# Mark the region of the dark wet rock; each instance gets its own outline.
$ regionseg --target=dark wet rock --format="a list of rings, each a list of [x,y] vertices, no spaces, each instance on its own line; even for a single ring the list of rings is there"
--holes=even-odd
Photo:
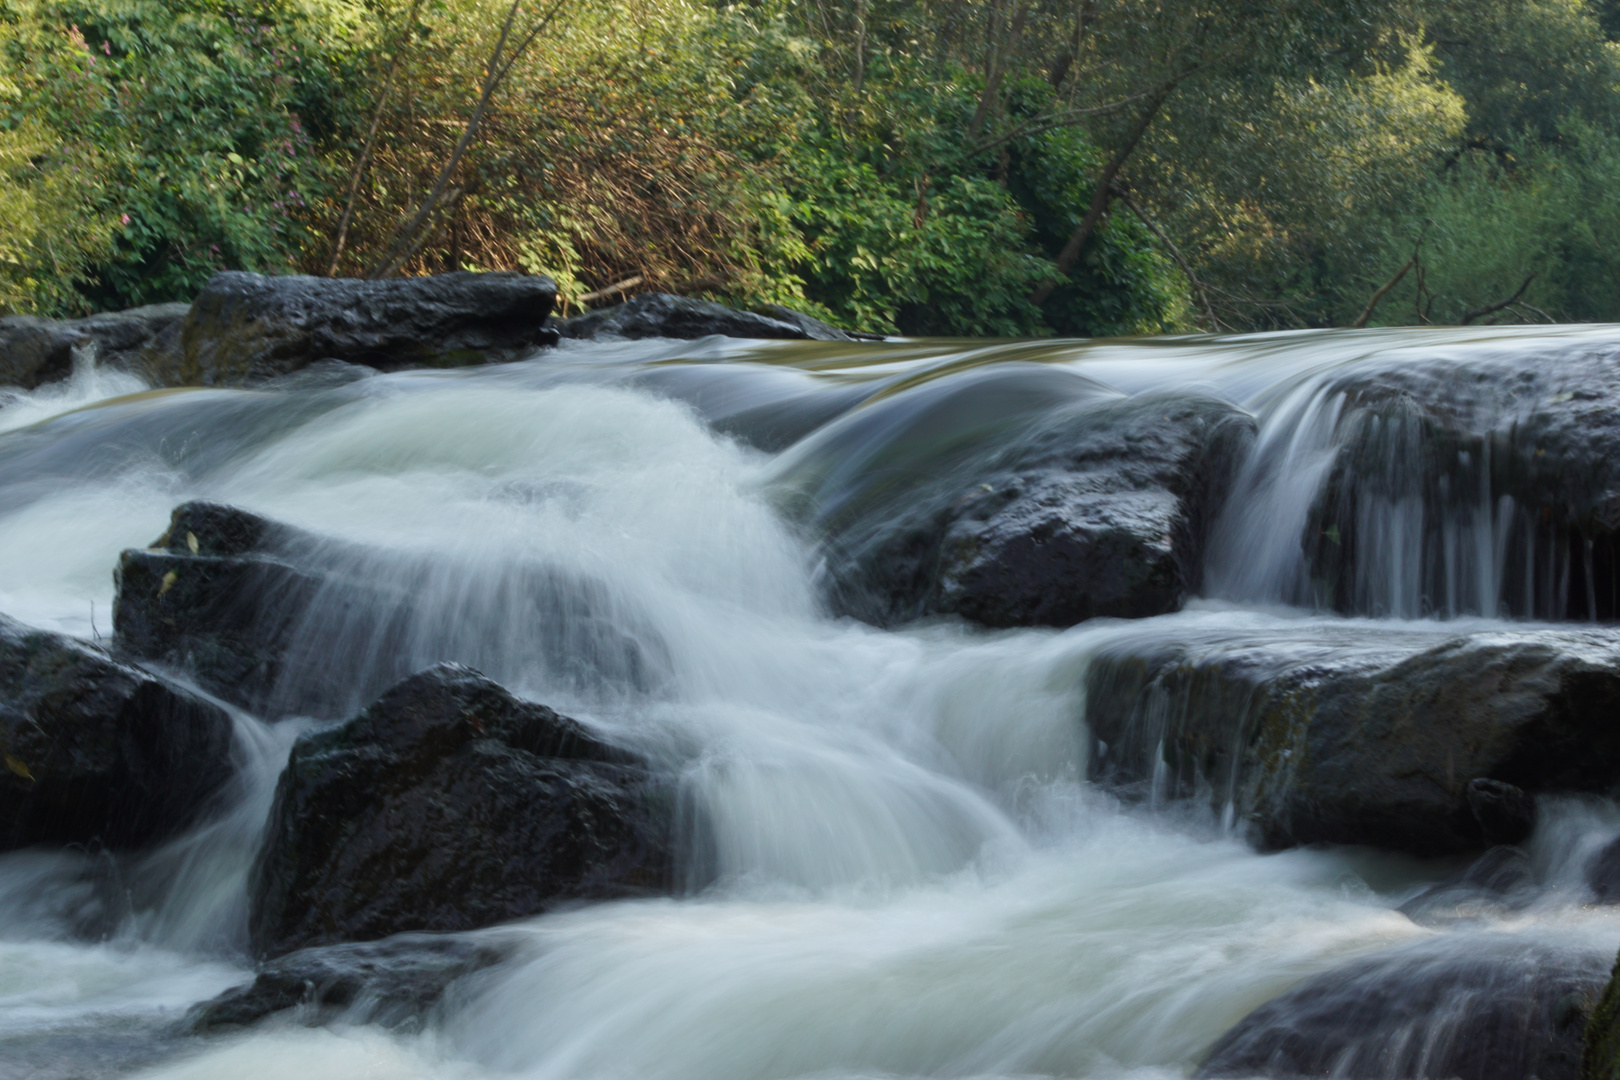
[[[149,548],[123,551],[115,573],[114,628],[119,649],[130,656],[186,669],[206,689],[246,708],[262,709],[279,681],[300,621],[322,586],[321,576],[299,567],[281,553],[302,540],[294,530],[237,508],[193,501],[174,510],[169,530]]]
[[[1540,883],[1528,854],[1523,849],[1512,846],[1497,846],[1491,848],[1466,868],[1418,894],[1400,906],[1399,911],[1423,925],[1443,925],[1505,915],[1528,906],[1536,897]]]
[[[1176,611],[1201,585],[1205,539],[1237,461],[1255,432],[1252,418],[1225,402],[1190,394],[1151,394],[1130,398],[1086,396],[1065,400],[1055,383],[1075,377],[1051,371],[1017,372],[1009,365],[939,389],[940,399],[874,439],[925,447],[915,460],[882,458],[867,479],[873,492],[826,513],[829,592],[834,609],[883,626],[929,615],[956,614],[988,626],[1067,626],[1096,616],[1136,618]],[[975,447],[935,454],[933,445],[957,408],[985,417],[998,408],[989,398],[1009,393],[1003,428]],[[881,404],[852,415],[853,428],[869,420],[882,423]],[[1045,409],[1034,405],[1049,382],[1054,396]],[[1028,380],[1028,388],[995,385],[1009,380]]]
[[[347,717],[405,675],[445,658],[481,664],[486,657],[519,656],[524,663],[541,664],[558,683],[585,688],[649,689],[661,681],[668,664],[662,640],[635,611],[620,610],[602,582],[544,565],[459,566],[442,556],[405,556],[314,535],[233,507],[193,501],[175,509],[169,530],[149,548],[124,551],[117,568],[114,625],[120,650],[131,657],[181,667],[213,694],[272,719],[291,714],[330,718]],[[508,628],[502,640],[480,644],[457,631],[474,621]]]
[[[1486,842],[1495,845],[1515,845],[1529,838],[1535,826],[1537,814],[1534,799],[1523,790],[1511,784],[1484,777],[1477,777],[1469,781],[1466,790],[1467,801]]]
[[[1599,903],[1620,903],[1620,837],[1616,837],[1597,852],[1588,863],[1584,871],[1585,880]]]
[[[140,359],[146,373],[163,385],[237,386],[286,375],[328,358],[387,371],[419,367],[453,367],[516,359],[556,339],[544,328],[555,298],[555,284],[549,278],[508,273],[458,273],[378,281],[261,275],[226,270],[214,276],[199,294],[177,333],[148,349]]]
[[[472,929],[534,914],[561,902],[663,893],[673,888],[676,796],[673,779],[657,775],[634,753],[602,742],[577,722],[539,705],[523,702],[471,669],[445,663],[404,680],[352,721],[299,739],[280,781],[263,848],[253,873],[250,933],[254,953],[267,957],[314,945],[371,940],[407,931],[451,932]]]
[[[1140,795],[1203,798],[1217,816],[1229,807],[1266,849],[1313,843],[1367,844],[1432,856],[1477,850],[1518,829],[1525,798],[1553,791],[1607,791],[1620,773],[1620,632],[1607,630],[1398,631],[1367,624],[1300,623],[1253,630],[1186,632],[1175,637],[1132,636],[1106,647],[1094,661],[1087,677],[1087,721],[1096,744],[1089,764],[1094,778]]]
[[[1602,991],[1608,965],[1605,957],[1501,935],[1479,935],[1460,940],[1456,935],[1353,962],[1310,979],[1251,1013],[1214,1046],[1197,1078],[1334,1076],[1350,1080],[1527,1080],[1573,1080],[1578,1075],[1587,1018]]]
[[[75,350],[102,367],[118,369],[131,368],[137,356],[183,319],[190,307],[186,304],[162,304],[62,321],[26,316],[0,316],[0,386],[16,386],[28,390],[72,375]]]
[[[187,1015],[184,1026],[197,1034],[216,1033],[247,1026],[294,1008],[300,1021],[312,1027],[341,1017],[349,1022],[370,1023],[397,1029],[415,1027],[456,981],[507,960],[517,947],[514,942],[487,937],[423,934],[404,934],[374,942],[352,943],[300,949],[261,964],[254,981],[194,1007]]]
[[[803,313],[781,305],[764,305],[756,309],[757,313],[797,327],[802,330],[808,339],[822,341],[841,341],[845,340],[878,341],[885,340],[885,335],[860,331],[849,331],[840,329]]]
[[[604,337],[631,339],[658,338],[693,339],[714,335],[738,338],[777,340],[850,340],[850,335],[824,323],[783,307],[768,315],[733,309],[713,302],[661,293],[644,293],[621,304],[565,319],[552,320],[551,325],[563,338],[588,340]]]
[[[1613,345],[1538,348],[1510,342],[1499,352],[1477,347],[1466,358],[1444,357],[1375,368],[1362,365],[1326,384],[1325,393],[1342,396],[1344,405],[1337,424],[1339,446],[1302,536],[1317,602],[1347,612],[1375,614],[1459,610],[1560,620],[1620,619],[1620,368]],[[1397,558],[1409,589],[1409,611],[1396,607],[1384,568]],[[1495,554],[1480,556],[1472,527],[1487,529],[1497,537]],[[1482,573],[1498,581],[1484,597],[1477,585]]]
[[[119,661],[98,647],[61,635],[35,630],[0,616],[0,851],[34,845],[79,845],[122,849],[146,846],[174,835],[214,804],[231,776],[232,721],[222,709],[139,668]]]

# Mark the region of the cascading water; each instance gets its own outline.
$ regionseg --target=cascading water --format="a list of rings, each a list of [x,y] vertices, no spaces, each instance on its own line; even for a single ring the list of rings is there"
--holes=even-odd
[[[1541,890],[1510,913],[1455,924],[1415,922],[1397,908],[1456,865],[1333,847],[1257,855],[1232,824],[1183,802],[1126,803],[1088,783],[1085,677],[1094,657],[1126,640],[1251,634],[1444,636],[1431,615],[1490,630],[1504,617],[1611,618],[1615,613],[1601,476],[1588,518],[1555,522],[1533,505],[1550,480],[1522,467],[1526,409],[1620,351],[1620,334],[1599,330],[1328,333],[1120,343],[886,344],[629,343],[577,345],[503,367],[286,383],[257,391],[152,391],[86,366],[68,383],[0,406],[0,613],[89,639],[110,634],[113,564],[163,531],[174,505],[198,497],[245,507],[318,537],[302,556],[338,584],[298,618],[293,659],[260,715],[236,714],[239,779],[223,816],[142,857],[28,851],[0,857],[0,1059],[21,1076],[486,1077],[773,1080],[797,1077],[1185,1076],[1238,1019],[1307,977],[1393,947],[1471,955],[1486,940],[1612,958],[1620,918],[1585,902],[1580,870],[1620,817],[1599,799],[1547,803],[1529,847]],[[173,1033],[183,1009],[245,979],[245,881],[276,777],[298,732],[353,712],[402,675],[442,660],[462,661],[653,756],[712,825],[713,884],[674,898],[596,904],[519,923],[517,956],[458,985],[417,1030],[275,1024],[201,1042]],[[825,614],[828,521],[901,516],[929,485],[1003,459],[1022,438],[1141,394],[1193,391],[1237,404],[1259,424],[1212,530],[1202,595],[1182,614],[1054,629],[981,630],[949,617],[882,629]],[[1414,413],[1400,382],[1420,361],[1518,365],[1527,378],[1458,388],[1446,417]]]

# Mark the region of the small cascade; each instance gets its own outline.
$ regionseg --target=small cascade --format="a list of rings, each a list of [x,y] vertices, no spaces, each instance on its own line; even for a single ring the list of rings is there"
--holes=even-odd
[[[1275,1071],[1269,1055],[1353,1077],[1475,1075],[1455,1048],[1506,1022],[1490,996],[1528,1002],[1511,1051],[1552,1080],[1620,941],[1599,869],[1620,863],[1620,734],[1620,581],[1620,331],[1591,327],[1330,332],[1119,342],[571,342],[516,363],[383,374],[333,369],[244,389],[156,391],[78,351],[71,381],[0,399],[0,614],[95,647],[228,714],[234,777],[205,816],[148,848],[0,851],[0,1059],[38,1077],[352,1077],[574,1080],[1034,1077],[1148,1080]],[[373,783],[390,745],[342,726],[404,678],[441,664],[467,664],[502,688],[511,716],[555,709],[596,752],[569,780],[669,819],[670,879],[529,908],[517,922],[254,958],[248,926],[267,833],[294,743],[321,757],[332,837],[440,804]],[[563,776],[468,708],[422,724],[463,756],[508,770],[448,773],[445,801],[496,775]],[[277,1004],[223,1036],[188,1009],[251,984]],[[470,851],[374,863],[362,899]],[[255,537],[218,547],[199,523],[223,506]],[[207,1016],[247,1017],[240,995]]]

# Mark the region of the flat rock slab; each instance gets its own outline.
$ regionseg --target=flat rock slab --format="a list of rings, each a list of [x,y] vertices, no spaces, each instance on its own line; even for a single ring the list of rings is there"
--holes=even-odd
[[[0,851],[34,845],[139,848],[172,837],[213,804],[232,775],[232,720],[223,709],[83,641],[30,628],[0,616]]]
[[[556,338],[545,327],[557,290],[550,278],[509,273],[460,273],[376,281],[292,276],[267,276],[226,270],[214,276],[195,299],[177,334],[146,351],[139,360],[145,372],[162,385],[236,386],[286,375],[318,361],[333,359],[384,370],[418,367],[452,367],[515,359]]]
[[[1364,844],[1428,855],[1462,852],[1522,839],[1530,795],[1562,791],[1606,791],[1620,774],[1620,631],[1524,629],[1462,633],[1384,628],[1368,623],[1302,622],[1267,628],[1126,635],[1096,655],[1087,677],[1087,720],[1094,743],[1089,768],[1093,779],[1146,798],[1203,798],[1218,816],[1229,809],[1264,849],[1314,843]]]
[[[675,779],[657,775],[635,754],[600,741],[578,722],[514,696],[469,668],[445,663],[404,680],[353,720],[297,740],[282,776],[251,886],[250,937],[256,955],[272,956],[315,945],[376,939],[407,931],[460,932],[535,914],[561,901],[658,894],[673,889],[676,804]]]

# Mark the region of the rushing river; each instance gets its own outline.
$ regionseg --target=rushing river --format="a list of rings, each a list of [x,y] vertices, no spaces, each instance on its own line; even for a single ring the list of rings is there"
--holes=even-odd
[[[107,865],[127,904],[86,937],[85,853],[0,856],[0,1075],[277,1078],[538,1077],[547,1080],[773,1080],[798,1077],[1184,1077],[1238,1019],[1307,976],[1402,943],[1468,952],[1505,937],[1611,957],[1620,942],[1620,916],[1587,903],[1580,863],[1620,828],[1620,811],[1596,799],[1547,805],[1529,847],[1545,888],[1512,916],[1423,927],[1395,909],[1457,865],[1346,848],[1258,854],[1215,817],[1183,806],[1128,805],[1085,783],[1084,675],[1093,654],[1132,636],[1244,633],[1347,621],[1314,612],[1298,537],[1333,450],[1333,376],[1424,359],[1620,348],[1620,331],[1604,329],[1319,332],[1135,342],[781,344],[723,341],[577,344],[513,365],[342,379],[317,374],[256,391],[147,391],[130,377],[80,370],[72,383],[16,397],[0,406],[0,613],[89,639],[109,635],[117,553],[152,542],[177,504],[195,497],[236,504],[372,553],[347,572],[409,582],[421,601],[407,638],[412,663],[463,660],[518,692],[682,763],[683,783],[713,820],[719,883],[689,896],[588,905],[500,929],[521,939],[517,957],[458,986],[421,1031],[279,1023],[211,1040],[176,1040],[170,1028],[189,1006],[247,979],[244,884],[278,771],[305,720],[237,716],[239,778],[232,812],[134,865]],[[1260,433],[1210,545],[1203,596],[1178,614],[1131,622],[1098,619],[1067,630],[980,630],[950,618],[884,630],[825,614],[823,553],[802,507],[808,483],[822,506],[896,468],[893,432],[946,444],[963,429],[1010,430],[1053,403],[1194,388],[1253,413]],[[1511,509],[1488,499],[1459,505],[1437,560],[1444,588],[1413,578],[1410,548],[1423,508],[1392,503],[1368,531],[1386,546],[1354,583],[1365,617],[1389,635],[1435,633],[1434,614],[1474,628],[1543,603],[1533,574],[1510,589]],[[656,680],[585,678],[539,646],[514,595],[530,566],[560,567],[604,583],[623,632],[661,642]],[[351,640],[365,613],[332,612],[334,639]],[[943,390],[977,379],[988,389],[941,404]]]

